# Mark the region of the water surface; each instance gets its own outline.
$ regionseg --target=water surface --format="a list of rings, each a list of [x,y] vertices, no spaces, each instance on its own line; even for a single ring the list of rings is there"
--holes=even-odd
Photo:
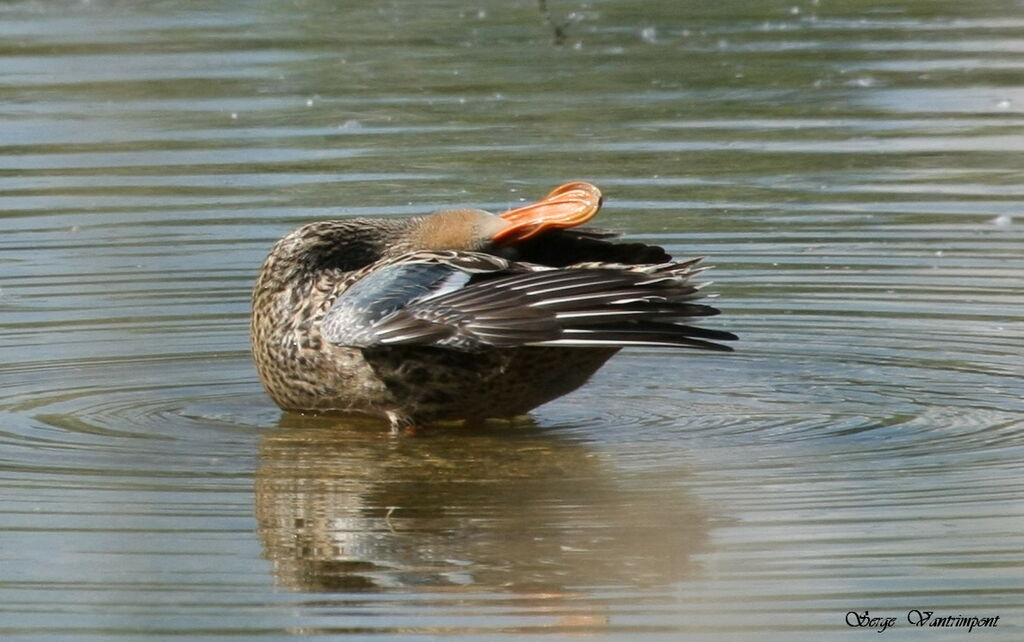
[[[66,5],[26,1],[0,5],[0,635],[12,638],[280,637],[350,632],[414,637],[460,633],[502,638],[524,633],[606,633],[620,639],[814,639],[879,635],[844,623],[849,610],[899,618],[885,638],[964,639],[963,629],[918,631],[905,621],[909,609],[1000,619],[998,628],[972,633],[992,641],[1024,638],[1024,322],[1024,184],[1020,154],[1024,147],[1024,12],[1015,2],[798,3],[551,2],[548,25],[534,3],[176,3],[92,1]],[[708,255],[722,316],[712,322],[743,337],[734,355],[653,349],[623,351],[582,390],[537,410],[529,422],[395,439],[378,425],[283,414],[262,394],[247,352],[248,291],[272,241],[305,221],[358,215],[405,216],[452,204],[503,209],[578,177],[600,185],[608,200],[599,223],[681,255]],[[556,46],[551,22],[564,25],[565,41]]]

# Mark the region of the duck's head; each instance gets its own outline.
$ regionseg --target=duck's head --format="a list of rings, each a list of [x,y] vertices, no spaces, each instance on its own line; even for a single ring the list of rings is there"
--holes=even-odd
[[[588,222],[601,208],[602,196],[597,187],[585,182],[573,182],[558,187],[540,201],[495,215],[480,209],[455,209],[443,210],[417,220],[404,241],[402,250],[438,250],[491,251],[503,249],[533,238],[548,230],[570,228]]]
[[[272,250],[263,269],[264,277],[287,281],[317,273],[325,269],[348,271],[359,269],[379,260],[418,250],[442,250],[492,252],[500,254],[514,254],[514,247],[549,230],[574,227],[590,220],[601,207],[601,192],[594,186],[585,182],[573,182],[558,187],[542,200],[497,215],[478,209],[450,209],[411,219],[352,219],[317,222],[299,228],[280,240]]]

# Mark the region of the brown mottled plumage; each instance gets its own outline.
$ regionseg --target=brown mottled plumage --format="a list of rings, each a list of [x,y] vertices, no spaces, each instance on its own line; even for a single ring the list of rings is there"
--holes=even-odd
[[[313,223],[297,229],[276,243],[263,265],[253,292],[251,330],[253,355],[264,387],[279,407],[296,411],[366,414],[388,418],[394,428],[442,420],[519,416],[582,385],[599,367],[625,345],[660,345],[729,350],[713,341],[735,339],[732,334],[684,324],[688,318],[716,314],[717,309],[691,302],[701,295],[689,277],[701,271],[696,260],[674,263],[660,247],[613,242],[605,232],[566,229],[591,219],[601,205],[600,191],[586,183],[570,183],[555,190],[545,200],[496,216],[480,210],[458,209],[410,219],[354,219]]]

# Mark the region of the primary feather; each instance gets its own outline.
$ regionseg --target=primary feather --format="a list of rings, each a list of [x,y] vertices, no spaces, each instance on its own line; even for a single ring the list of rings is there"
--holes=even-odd
[[[338,297],[321,324],[325,338],[336,345],[365,348],[384,345],[430,345],[465,351],[518,346],[567,346],[670,345],[728,351],[729,347],[693,337],[723,341],[736,338],[730,333],[696,328],[685,323],[685,319],[718,314],[713,307],[691,302],[702,295],[690,278],[701,271],[696,260],[647,266],[615,265],[586,265],[555,268],[504,261],[488,255],[463,254],[455,257],[419,252],[371,269]]]

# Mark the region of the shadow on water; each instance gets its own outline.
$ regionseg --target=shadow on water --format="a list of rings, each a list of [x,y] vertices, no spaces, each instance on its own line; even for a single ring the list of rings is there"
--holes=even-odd
[[[378,429],[326,419],[285,414],[278,427],[262,437],[255,489],[258,526],[265,555],[272,563],[277,582],[294,590],[331,592],[376,591],[413,586],[424,592],[496,591],[531,597],[573,597],[591,589],[664,585],[699,573],[692,556],[708,549],[708,517],[698,502],[679,486],[678,475],[659,492],[648,489],[632,492],[611,466],[586,445],[530,425],[433,432],[422,438],[393,438]]]

